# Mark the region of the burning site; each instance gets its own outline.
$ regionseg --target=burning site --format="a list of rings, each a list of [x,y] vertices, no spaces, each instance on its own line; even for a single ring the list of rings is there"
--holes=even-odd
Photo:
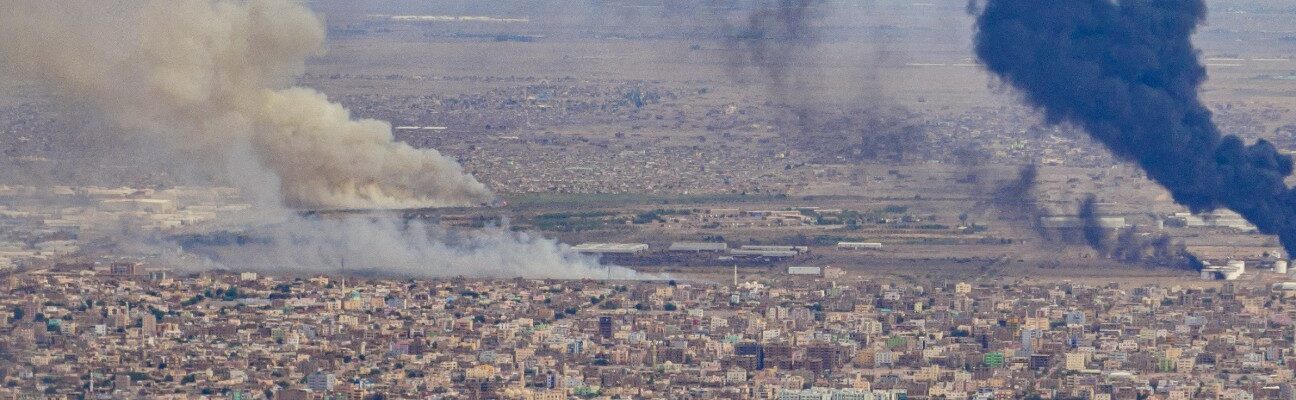
[[[436,227],[405,223],[385,215],[318,219],[302,219],[293,210],[425,208],[486,205],[495,201],[491,192],[453,159],[430,148],[418,149],[394,139],[390,122],[352,117],[350,111],[316,90],[290,84],[303,70],[306,57],[321,52],[326,30],[318,15],[291,1],[183,1],[64,2],[54,6],[45,2],[19,1],[8,5],[0,34],[0,57],[17,74],[49,89],[58,99],[91,109],[111,124],[96,134],[139,135],[170,158],[241,189],[255,216],[248,228],[257,239],[205,261],[235,269],[316,272],[340,271],[349,257],[351,270],[419,276],[480,276],[503,275],[579,277],[597,267],[597,263],[551,241],[506,231],[507,227],[472,232],[456,238]]]
[[[1285,0],[975,0],[970,2],[773,0],[0,0],[0,361],[0,398],[151,399],[1296,399],[1296,273],[1290,270],[1296,247],[1296,31],[1296,10]]]
[[[678,274],[735,264],[761,267],[860,265],[885,271],[973,271],[993,274],[1054,273],[1088,265],[1122,274],[1174,274],[1239,260],[1269,266],[1286,257],[1290,159],[1282,146],[1292,143],[1281,103],[1257,106],[1201,96],[1213,55],[1190,38],[1205,17],[1204,4],[1158,2],[1033,4],[1004,0],[927,12],[896,5],[847,5],[813,1],[677,4],[662,8],[607,4],[537,7],[534,18],[477,17],[510,9],[457,4],[455,18],[394,4],[367,9],[328,2],[186,0],[131,2],[8,2],[1,32],[0,59],[10,83],[5,196],[12,205],[11,266],[57,262],[35,254],[45,245],[81,262],[124,250],[157,267],[412,276],[630,277],[635,269]],[[583,35],[641,39],[603,59],[572,40]],[[536,59],[533,71],[501,56],[553,48],[557,57]],[[616,77],[596,80],[567,76],[560,71],[607,68],[623,67]],[[884,246],[885,252],[851,253],[852,242]],[[707,242],[719,252],[674,252]],[[491,52],[463,52],[478,42],[490,43]],[[947,58],[962,45],[971,50],[965,58]],[[686,79],[672,76],[700,64]],[[1224,85],[1241,79],[1225,70]],[[650,46],[653,39],[681,45]],[[1282,64],[1255,60],[1257,68]]]

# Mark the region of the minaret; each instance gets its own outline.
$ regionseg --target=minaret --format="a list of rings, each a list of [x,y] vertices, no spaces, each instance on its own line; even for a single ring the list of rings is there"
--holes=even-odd
[[[345,293],[345,280],[347,268],[346,265],[346,259],[345,254],[339,256],[339,265],[344,284],[343,287]]]
[[[733,269],[733,273],[732,278],[733,282],[733,286],[736,287],[738,286],[738,271],[737,264],[734,264]]]

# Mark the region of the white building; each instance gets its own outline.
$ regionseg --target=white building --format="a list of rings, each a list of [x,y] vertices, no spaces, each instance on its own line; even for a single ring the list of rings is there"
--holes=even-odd
[[[573,247],[573,250],[585,254],[634,254],[648,251],[650,247],[646,244],[638,243],[584,243]]]
[[[836,246],[838,249],[847,250],[879,249],[883,248],[882,243],[870,242],[839,242]]]

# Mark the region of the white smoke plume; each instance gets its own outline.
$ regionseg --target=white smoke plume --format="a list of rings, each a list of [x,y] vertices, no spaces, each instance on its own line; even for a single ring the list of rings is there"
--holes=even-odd
[[[636,279],[644,278],[628,268],[600,265],[595,258],[577,253],[562,243],[523,232],[513,232],[503,226],[467,231],[449,231],[437,225],[389,217],[349,216],[336,219],[291,218],[277,223],[263,225],[245,233],[247,238],[245,244],[220,248],[213,258],[217,264],[243,270],[282,272],[369,274],[392,276],[429,278],[458,276],[473,277],[510,277],[576,279],[591,278]]]
[[[462,233],[390,217],[303,218],[283,208],[354,209],[472,206],[491,200],[493,194],[452,159],[430,149],[417,149],[394,140],[388,122],[353,119],[347,110],[313,89],[290,86],[309,56],[319,53],[324,40],[324,26],[310,10],[292,0],[0,0],[0,66],[45,86],[71,101],[102,110],[124,132],[156,139],[158,146],[196,164],[199,169],[223,173],[257,203],[260,222],[248,230],[255,243],[214,250],[213,257],[189,265],[247,270],[320,273],[350,272],[419,277],[466,276],[482,277],[631,278],[633,270],[604,266],[555,241],[498,227]],[[140,237],[130,245],[176,256],[192,256],[171,242]]]
[[[430,149],[417,149],[393,139],[390,125],[382,121],[353,119],[348,111],[311,88],[289,87],[293,77],[303,71],[304,59],[321,51],[325,30],[320,20],[308,9],[290,0],[0,0],[0,63],[22,76],[37,80],[68,98],[104,110],[123,131],[155,137],[159,143],[208,168],[219,169],[248,191],[269,193],[289,207],[322,209],[468,206],[490,201],[491,191],[462,169],[456,161]],[[238,175],[250,169],[266,169],[278,179]],[[260,168],[248,168],[231,159],[258,163]],[[250,149],[251,157],[234,154],[238,148]],[[278,187],[256,187],[267,182]]]

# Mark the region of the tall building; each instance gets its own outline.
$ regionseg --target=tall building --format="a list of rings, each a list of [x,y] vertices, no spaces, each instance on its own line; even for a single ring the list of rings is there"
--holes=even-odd
[[[157,331],[157,319],[155,315],[151,313],[145,313],[142,318],[141,331],[142,334],[147,337],[155,336]]]
[[[336,379],[335,375],[326,373],[322,371],[318,371],[306,376],[306,386],[313,391],[322,392],[333,391],[336,384]]]
[[[754,369],[759,370],[763,370],[765,367],[765,353],[764,346],[759,343],[753,342],[745,342],[735,345],[735,351],[736,355],[742,357],[750,357],[754,359]]]
[[[1083,311],[1077,310],[1066,312],[1065,316],[1065,320],[1066,324],[1071,325],[1084,325],[1086,321],[1085,315]]]
[[[600,316],[598,322],[599,335],[605,339],[610,339],[613,334],[613,322],[612,317],[608,316]]]
[[[817,372],[835,370],[843,355],[839,347],[831,344],[817,344],[807,347],[805,356],[808,367]]]
[[[1033,355],[1036,349],[1036,342],[1042,335],[1040,331],[1035,329],[1023,329],[1021,332],[1021,346],[1019,355],[1026,357]]]
[[[1038,370],[1044,370],[1048,369],[1051,361],[1051,357],[1046,354],[1036,354],[1030,356],[1029,361],[1029,365],[1031,369]]]
[[[120,262],[111,264],[110,269],[110,274],[117,276],[132,276],[136,275],[140,272],[140,268],[139,264],[131,262]]]

